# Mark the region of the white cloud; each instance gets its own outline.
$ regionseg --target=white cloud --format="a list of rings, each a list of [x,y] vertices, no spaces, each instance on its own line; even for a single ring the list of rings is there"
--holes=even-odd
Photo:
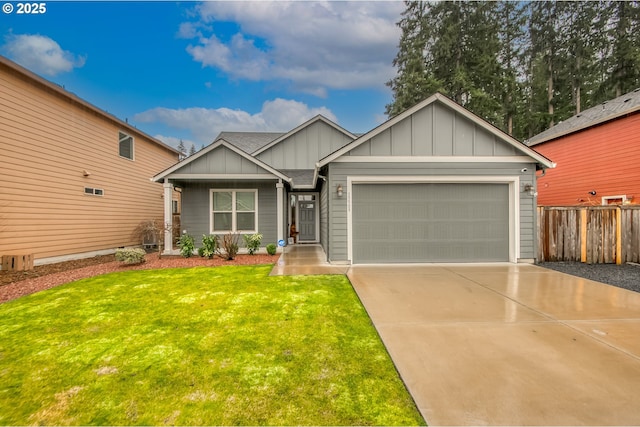
[[[58,43],[48,37],[40,35],[35,35],[23,34],[21,35],[9,35],[3,49],[11,59],[34,72],[46,75],[53,76],[63,72],[69,72],[74,68],[78,68],[83,66],[85,62],[85,58],[63,50]]]
[[[209,144],[222,131],[240,131],[285,132],[290,130],[316,115],[321,114],[331,120],[337,122],[335,115],[325,107],[311,108],[305,104],[297,101],[277,98],[271,101],[266,101],[259,113],[251,114],[245,111],[225,108],[212,109],[200,108],[171,109],[160,107],[154,108],[135,115],[134,120],[144,123],[161,123],[172,128],[190,131],[196,141],[196,149],[203,144]],[[158,138],[176,147],[178,140],[167,140]]]
[[[289,80],[296,89],[321,96],[326,93],[326,88],[348,89],[372,87],[380,87],[396,73],[391,64],[397,49],[400,32],[396,24],[404,7],[403,2],[339,2],[333,1],[311,2],[276,1],[272,2],[216,2],[202,2],[197,9],[200,17],[198,29],[217,21],[233,21],[241,30],[227,41],[221,40],[218,35],[200,31],[197,35],[197,43],[188,45],[187,50],[195,60],[207,66],[222,70],[234,78],[253,80]]]

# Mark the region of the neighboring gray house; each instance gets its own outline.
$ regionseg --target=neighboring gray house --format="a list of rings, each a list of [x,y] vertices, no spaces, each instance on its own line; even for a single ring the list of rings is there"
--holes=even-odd
[[[535,171],[555,167],[552,162],[442,95],[436,94],[365,134],[358,137],[319,115],[286,134],[258,133],[222,133],[212,145],[154,177],[155,181],[164,183],[167,195],[175,186],[182,190],[182,228],[192,235],[261,232],[264,244],[288,239],[291,224],[296,224],[298,243],[321,243],[329,261],[338,263],[427,262],[506,262],[533,261],[536,252]],[[171,210],[168,206],[165,221],[171,222]]]

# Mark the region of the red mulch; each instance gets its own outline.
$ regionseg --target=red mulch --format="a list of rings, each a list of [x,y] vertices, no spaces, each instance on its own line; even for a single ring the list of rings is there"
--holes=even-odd
[[[121,271],[204,266],[239,265],[274,264],[278,259],[278,255],[273,256],[264,254],[248,255],[239,255],[231,262],[218,257],[208,259],[195,256],[190,258],[185,258],[178,256],[164,256],[160,259],[157,253],[146,254],[145,263],[137,265],[125,265],[116,261],[114,255],[109,255],[45,265],[37,266],[32,270],[12,272],[0,270],[0,303],[8,301],[69,282],[106,273]]]

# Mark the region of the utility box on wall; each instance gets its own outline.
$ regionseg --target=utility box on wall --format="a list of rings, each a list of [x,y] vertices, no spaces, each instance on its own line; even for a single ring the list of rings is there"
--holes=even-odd
[[[6,255],[2,256],[2,271],[16,271],[33,270],[33,254],[19,254],[17,255]]]

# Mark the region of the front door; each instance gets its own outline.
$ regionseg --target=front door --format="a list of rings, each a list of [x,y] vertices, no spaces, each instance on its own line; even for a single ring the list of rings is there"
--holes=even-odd
[[[299,232],[298,241],[303,242],[310,242],[317,241],[316,232],[316,200],[307,201],[299,200],[297,205],[298,209],[298,224],[297,231]]]

